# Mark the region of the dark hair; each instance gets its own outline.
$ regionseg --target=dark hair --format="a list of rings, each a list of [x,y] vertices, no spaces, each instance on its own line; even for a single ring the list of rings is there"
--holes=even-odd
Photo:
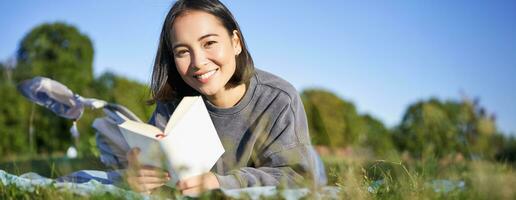
[[[174,21],[177,17],[188,11],[202,11],[214,15],[224,26],[230,36],[233,35],[233,30],[237,30],[239,35],[240,41],[242,48],[240,54],[236,56],[236,67],[235,72],[227,84],[230,86],[235,86],[243,83],[247,84],[250,80],[254,73],[254,66],[252,58],[246,47],[245,40],[239,26],[231,12],[219,0],[178,0],[171,8],[167,15],[162,28],[159,44],[152,73],[151,88],[152,99],[148,102],[151,104],[157,101],[179,101],[182,97],[190,95],[196,95],[199,93],[182,80],[177,70],[174,60],[172,48],[171,33]]]

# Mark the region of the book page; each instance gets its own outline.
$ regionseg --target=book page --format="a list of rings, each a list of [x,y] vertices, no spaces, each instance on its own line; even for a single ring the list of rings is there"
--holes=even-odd
[[[159,140],[166,155],[170,165],[179,180],[209,172],[220,156],[224,153],[224,149],[202,98],[197,98],[190,108],[178,121],[176,125],[169,131],[167,136],[163,140]]]
[[[166,168],[164,160],[165,157],[157,138],[155,136],[156,134],[160,134],[161,130],[151,125],[133,121],[129,120],[119,125],[119,129],[127,142],[130,148],[138,147],[140,149],[140,153],[138,157],[139,162],[143,165],[148,165],[162,168]]]
[[[130,120],[128,120],[119,125],[119,127],[130,131],[131,133],[135,134],[139,134],[147,137],[154,138],[155,138],[157,134],[161,134],[162,132],[160,129],[149,124],[134,121]]]
[[[178,120],[182,118],[184,115],[191,107],[196,101],[201,100],[202,102],[202,97],[198,96],[185,96],[181,101],[170,118],[164,130],[165,135],[166,134],[177,124]]]

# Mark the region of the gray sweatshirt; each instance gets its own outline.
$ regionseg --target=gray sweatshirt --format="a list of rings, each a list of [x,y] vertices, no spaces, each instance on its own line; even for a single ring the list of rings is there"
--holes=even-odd
[[[211,170],[217,177],[221,187],[226,189],[259,186],[267,186],[284,184],[288,187],[298,187],[307,185],[315,185],[320,186],[326,184],[326,177],[322,163],[311,145],[304,108],[299,95],[293,86],[284,80],[274,75],[257,69],[244,96],[238,104],[231,108],[218,108],[205,99],[205,102],[215,127],[225,149],[224,153]],[[163,130],[175,107],[173,103],[158,102],[156,109],[149,123]]]

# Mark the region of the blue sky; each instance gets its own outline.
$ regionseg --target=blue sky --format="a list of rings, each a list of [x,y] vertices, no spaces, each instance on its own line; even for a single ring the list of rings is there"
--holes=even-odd
[[[516,1],[506,0],[480,1],[447,1],[443,0],[429,1],[347,1],[245,0],[224,0],[239,22],[257,67],[276,74],[289,81],[299,90],[311,87],[325,88],[354,103],[360,112],[372,114],[390,126],[397,124],[408,105],[417,101],[434,97],[442,99],[460,99],[462,95],[480,98],[481,105],[496,114],[499,128],[506,133],[516,134]],[[145,83],[150,79],[152,61],[155,55],[161,26],[172,1],[166,0],[113,0],[109,1],[93,0],[88,1],[68,0],[22,0],[12,1],[0,0],[0,25],[2,32],[0,39],[0,61],[4,61],[14,54],[22,37],[37,25],[46,22],[62,21],[76,26],[93,40],[95,51],[94,70],[96,75],[106,71],[111,71]]]

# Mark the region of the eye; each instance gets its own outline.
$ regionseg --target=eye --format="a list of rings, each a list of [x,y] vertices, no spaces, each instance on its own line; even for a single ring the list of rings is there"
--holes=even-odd
[[[180,49],[182,50],[178,50],[173,54],[177,57],[183,57],[187,55],[188,55],[189,51],[185,49]]]
[[[213,45],[217,43],[216,41],[209,41],[204,44],[204,48],[209,48],[213,46]]]

